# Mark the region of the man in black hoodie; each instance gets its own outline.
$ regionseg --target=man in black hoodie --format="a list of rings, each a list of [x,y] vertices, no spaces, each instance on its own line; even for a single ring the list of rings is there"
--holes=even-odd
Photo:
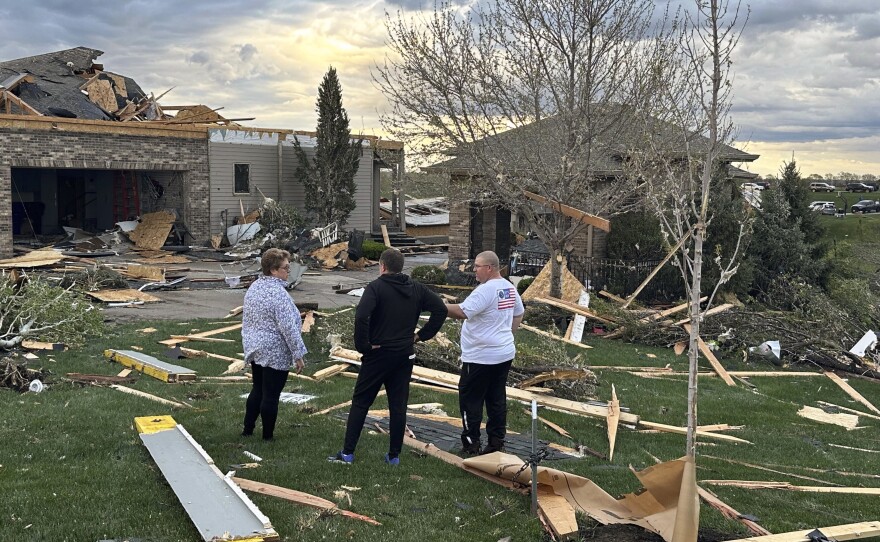
[[[362,355],[362,364],[354,390],[346,429],[343,449],[330,459],[346,463],[353,463],[355,450],[368,411],[383,384],[387,393],[390,415],[390,438],[389,451],[385,458],[386,463],[398,465],[402,446],[410,381],[415,357],[413,343],[429,340],[439,331],[447,315],[446,305],[434,292],[402,273],[404,256],[396,249],[386,249],[380,257],[380,276],[366,287],[356,310],[354,338],[356,348]],[[420,314],[425,311],[431,312],[427,325],[415,333]]]

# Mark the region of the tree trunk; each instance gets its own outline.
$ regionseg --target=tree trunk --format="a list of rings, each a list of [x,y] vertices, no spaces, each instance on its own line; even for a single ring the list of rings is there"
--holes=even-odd
[[[562,252],[559,248],[554,246],[550,250],[550,272],[550,296],[558,298],[562,298],[562,271],[564,263]]]

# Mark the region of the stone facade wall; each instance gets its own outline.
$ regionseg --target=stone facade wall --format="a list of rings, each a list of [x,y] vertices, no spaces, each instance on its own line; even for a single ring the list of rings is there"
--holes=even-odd
[[[157,171],[181,171],[182,219],[196,239],[207,239],[209,235],[209,179],[207,138],[167,137],[30,129],[0,128],[0,256],[6,257],[12,254],[12,167],[70,169]]]

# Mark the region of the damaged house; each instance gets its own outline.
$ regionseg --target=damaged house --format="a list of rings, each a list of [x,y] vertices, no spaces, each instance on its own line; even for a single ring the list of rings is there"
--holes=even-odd
[[[178,242],[202,245],[240,214],[240,209],[256,209],[264,195],[303,210],[301,185],[293,176],[296,167],[291,137],[298,137],[307,148],[312,134],[290,130],[243,127],[225,118],[204,105],[160,106],[157,98],[141,89],[133,79],[107,71],[94,61],[104,52],[81,47],[0,62],[0,256],[11,256],[14,237],[31,240],[34,236],[61,234],[63,225],[97,232],[114,228],[116,223],[156,210],[173,210],[178,217]],[[346,226],[371,231],[379,229],[379,172],[390,168],[395,176],[403,173],[402,143],[365,138],[362,163],[356,176],[358,206]]]

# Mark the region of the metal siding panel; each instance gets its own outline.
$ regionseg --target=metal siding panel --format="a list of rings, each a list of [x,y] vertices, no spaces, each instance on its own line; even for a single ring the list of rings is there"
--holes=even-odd
[[[228,225],[232,225],[232,219],[240,214],[240,199],[247,213],[262,204],[262,198],[255,188],[258,187],[268,197],[277,199],[277,179],[278,175],[277,158],[277,150],[276,146],[220,143],[209,143],[210,187],[211,233],[215,234],[223,232],[223,224],[220,214],[222,210],[229,209]],[[234,194],[234,163],[250,163],[250,194]]]

